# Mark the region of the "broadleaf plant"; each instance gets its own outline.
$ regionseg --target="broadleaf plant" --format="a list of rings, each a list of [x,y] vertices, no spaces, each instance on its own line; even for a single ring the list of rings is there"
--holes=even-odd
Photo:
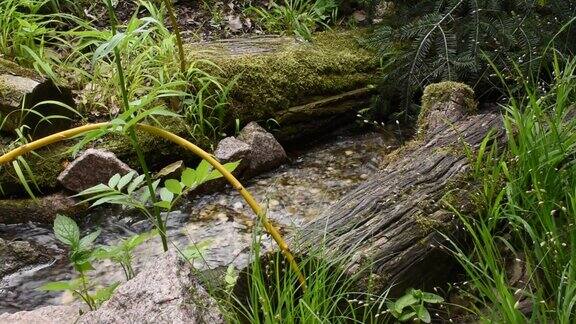
[[[442,297],[432,293],[425,292],[415,289],[410,289],[402,296],[394,302],[388,302],[387,305],[389,311],[398,321],[403,322],[414,320],[423,322],[424,323],[431,323],[431,317],[429,312],[425,305],[426,304],[434,304],[441,303],[445,300]]]

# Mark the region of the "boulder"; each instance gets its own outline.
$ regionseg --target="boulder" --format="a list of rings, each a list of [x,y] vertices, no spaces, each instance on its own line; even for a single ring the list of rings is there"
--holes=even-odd
[[[246,143],[234,137],[226,137],[219,142],[215,151],[214,152],[215,157],[222,163],[227,163],[236,161],[241,160],[240,164],[235,171],[236,174],[241,174],[244,169],[250,164],[248,158],[251,151],[251,147]]]
[[[117,288],[112,297],[97,310],[83,315],[77,323],[212,323],[225,323],[216,302],[205,290],[193,275],[190,263],[186,262],[174,253],[166,253],[164,256],[152,263],[134,278]]]
[[[34,199],[6,199],[0,200],[0,223],[11,224],[25,223],[29,221],[48,224],[52,223],[57,214],[63,214],[73,216],[79,216],[79,214],[87,210],[87,204],[80,204],[74,199],[62,193],[57,193]]]
[[[65,188],[75,192],[80,192],[101,183],[106,183],[113,175],[118,173],[123,175],[133,171],[129,166],[117,158],[114,153],[98,149],[88,149],[66,167],[64,171],[58,176],[58,180]]]
[[[75,323],[80,315],[81,307],[74,305],[68,306],[48,306],[29,311],[23,311],[11,314],[9,313],[0,314],[0,324],[36,324],[40,323],[63,324]]]
[[[249,163],[248,168],[245,172],[247,177],[274,169],[287,161],[287,156],[285,151],[275,137],[255,122],[251,122],[243,128],[238,136],[238,140],[242,141],[249,145],[250,149],[250,152],[248,156]]]
[[[14,241],[10,242],[0,238],[0,278],[13,273],[24,267],[36,264],[44,263],[50,261],[50,257],[46,249],[34,243],[26,241]]]

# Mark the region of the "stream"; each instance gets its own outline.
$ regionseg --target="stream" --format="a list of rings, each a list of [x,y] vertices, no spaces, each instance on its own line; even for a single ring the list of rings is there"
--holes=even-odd
[[[306,222],[313,219],[348,191],[377,171],[385,155],[398,145],[392,134],[366,133],[336,135],[299,151],[289,151],[290,163],[246,182],[245,187],[268,209],[268,217],[285,233],[290,233]],[[240,269],[248,263],[255,216],[236,191],[228,189],[217,193],[187,198],[175,211],[170,213],[168,223],[168,236],[172,244],[182,248],[192,244],[207,245],[200,258],[194,259],[194,265],[200,269],[223,267],[231,264]],[[50,225],[28,224],[0,225],[0,237],[9,240],[27,240],[37,242],[53,251],[51,263],[23,269],[0,280],[0,313],[34,309],[41,306],[67,304],[75,301],[71,293],[46,293],[36,289],[47,282],[72,279],[75,275],[67,259],[67,251],[54,237]],[[93,210],[80,224],[84,235],[100,227],[102,232],[95,244],[110,244],[134,234],[152,230],[150,222],[134,212],[110,207]],[[105,284],[125,281],[121,267],[111,262],[94,263],[95,270],[90,271],[90,276],[94,283]],[[156,237],[139,246],[134,252],[133,264],[136,271],[146,262],[153,262],[162,251],[160,240]],[[273,242],[267,239],[262,242],[267,247],[272,247]]]

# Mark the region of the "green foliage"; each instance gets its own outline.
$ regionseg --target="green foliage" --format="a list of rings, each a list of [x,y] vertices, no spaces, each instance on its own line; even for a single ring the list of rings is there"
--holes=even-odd
[[[58,240],[70,248],[69,258],[75,270],[79,273],[79,277],[75,279],[67,281],[49,282],[40,287],[39,290],[48,291],[71,291],[83,300],[91,310],[98,308],[101,304],[109,298],[118,284],[116,283],[104,288],[93,290],[87,272],[93,269],[92,264],[94,248],[93,250],[93,243],[100,234],[99,230],[82,237],[78,226],[75,221],[68,217],[58,214],[54,221],[53,231]]]
[[[362,278],[370,278],[368,266],[358,269],[353,275],[344,271],[345,265],[350,261],[349,256],[336,255],[320,246],[310,249],[306,255],[299,257],[297,261],[306,277],[307,288],[303,291],[295,271],[290,271],[287,261],[280,252],[265,253],[262,249],[262,230],[257,226],[253,234],[250,266],[238,274],[231,265],[225,276],[226,285],[224,297],[221,301],[224,307],[230,311],[228,320],[233,323],[375,323],[384,322],[388,317],[385,303],[388,291],[373,291],[371,280],[361,282]],[[366,287],[363,292],[359,292],[359,285]]]
[[[573,27],[561,28],[574,19],[576,8],[574,1],[554,0],[542,1],[475,0],[427,0],[423,1],[395,1],[396,12],[366,41],[367,45],[378,50],[383,63],[382,100],[379,105],[384,106],[389,98],[399,98],[409,113],[414,99],[427,84],[447,80],[461,81],[473,86],[476,92],[482,94],[501,88],[489,62],[496,64],[508,83],[518,81],[513,65],[517,66],[528,76],[549,63],[550,56],[540,56],[553,40],[556,47],[568,55],[576,50],[576,39]]]
[[[494,149],[488,150],[486,144],[493,139],[487,138],[475,156],[470,154],[473,166],[473,172],[480,184],[478,192],[479,205],[484,206],[477,215],[459,216],[470,237],[473,249],[469,254],[462,246],[454,246],[454,252],[465,270],[472,288],[467,292],[471,294],[474,313],[484,321],[513,323],[540,322],[571,323],[575,321],[576,281],[576,272],[574,268],[576,233],[573,228],[576,223],[576,165],[573,160],[576,155],[576,120],[574,116],[576,97],[576,60],[572,58],[563,59],[556,53],[554,57],[552,82],[535,84],[529,81],[523,83],[525,96],[521,99],[512,98],[505,108],[504,124],[508,135],[506,148],[503,154]],[[511,282],[510,265],[521,270],[521,282]],[[521,300],[533,308],[528,312],[521,310]],[[521,74],[523,80],[531,80]]]
[[[387,305],[390,312],[398,321],[403,322],[415,320],[414,321],[418,320],[425,323],[431,323],[431,317],[425,306],[425,303],[432,304],[441,303],[445,300],[436,294],[424,292],[416,289],[410,289],[406,294],[394,302],[388,302]]]
[[[169,214],[177,202],[186,194],[206,182],[222,177],[221,173],[213,169],[211,165],[203,159],[195,169],[187,168],[183,171],[180,180],[173,179],[169,179],[164,182],[164,186],[160,186],[161,180],[157,180],[152,183],[152,190],[144,189],[146,174],[136,176],[136,172],[129,172],[123,176],[117,174],[110,178],[107,184],[100,184],[80,192],[75,196],[84,198],[83,202],[91,202],[93,207],[104,204],[113,204],[136,209],[140,211],[148,218],[155,223],[160,235],[167,235],[164,231]],[[160,223],[158,223],[158,218],[154,217],[153,207],[157,207],[167,213],[163,221],[160,217]],[[225,169],[231,172],[239,165],[239,162],[232,162],[224,165]],[[156,193],[159,193],[159,200],[156,199]]]
[[[303,39],[310,41],[312,38],[312,33],[319,25],[328,28],[327,23],[331,17],[336,17],[337,5],[333,0],[316,0],[312,1],[304,0],[284,0],[284,4],[278,4],[273,1],[269,3],[271,8],[267,9],[256,7],[251,7],[246,10],[255,14],[268,31],[282,33],[293,34]]]
[[[158,235],[158,230],[153,230],[153,231],[137,234],[125,239],[121,239],[116,245],[100,246],[92,253],[92,257],[96,260],[110,260],[118,264],[122,267],[126,280],[134,279],[135,273],[132,265],[133,253],[134,249],[148,240]]]

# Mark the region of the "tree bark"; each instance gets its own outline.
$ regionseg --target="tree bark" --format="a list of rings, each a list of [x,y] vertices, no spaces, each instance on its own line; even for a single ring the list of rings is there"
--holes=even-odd
[[[456,241],[466,237],[463,228],[458,226],[458,218],[451,210],[450,205],[465,213],[473,211],[475,207],[471,196],[474,184],[470,176],[470,165],[465,146],[476,150],[489,133],[501,144],[505,140],[501,114],[495,110],[477,112],[473,91],[466,85],[450,82],[428,86],[424,93],[416,138],[391,155],[381,171],[349,193],[317,219],[306,225],[292,239],[293,248],[303,254],[318,246],[337,255],[351,255],[345,265],[348,272],[369,271],[372,285],[376,284],[381,289],[391,288],[391,295],[400,295],[409,287],[428,289],[445,282],[454,274],[455,261],[442,246],[446,241],[443,232]]]

